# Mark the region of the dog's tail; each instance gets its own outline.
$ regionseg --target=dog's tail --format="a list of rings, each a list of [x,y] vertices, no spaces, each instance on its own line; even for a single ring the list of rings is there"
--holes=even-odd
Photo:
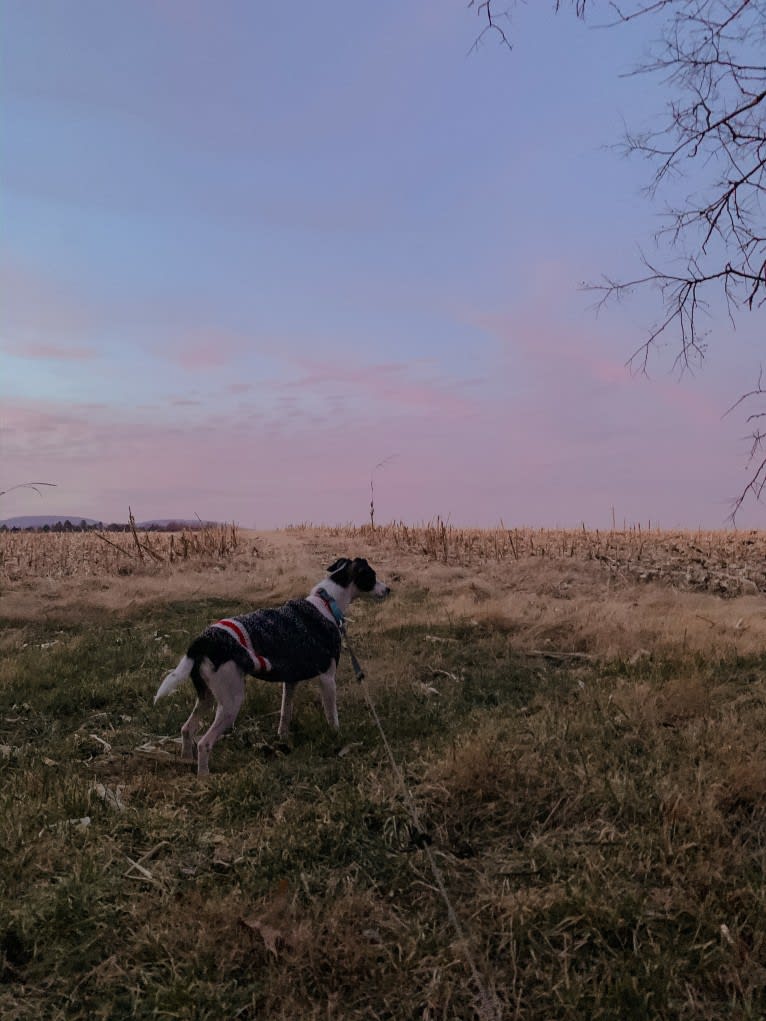
[[[168,695],[190,677],[194,666],[194,659],[186,654],[180,661],[174,670],[167,675],[162,682],[154,697],[155,704],[159,699]]]

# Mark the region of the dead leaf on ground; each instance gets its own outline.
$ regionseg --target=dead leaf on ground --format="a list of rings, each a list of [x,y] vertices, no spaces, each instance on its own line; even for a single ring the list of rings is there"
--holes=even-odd
[[[459,682],[463,679],[453,672],[448,671],[444,669],[435,668],[431,668],[432,675],[437,676],[442,676],[446,678],[455,682]]]
[[[428,697],[436,696],[440,696],[441,692],[435,687],[424,683],[420,683],[419,688],[422,693]]]
[[[338,751],[337,756],[340,757],[344,757],[346,756],[358,748],[362,748],[364,743],[357,741],[355,742],[351,742],[347,744]]]
[[[169,745],[173,746],[181,744],[181,737],[176,737],[165,736],[147,741],[135,748],[135,751],[146,756],[161,759],[175,758],[177,754],[176,748],[167,749],[164,745]]]
[[[84,816],[84,817],[62,820],[52,823],[40,830],[38,837],[40,838],[45,834],[46,830],[53,831],[62,831],[70,828],[78,830],[86,830],[91,824],[91,816]]]
[[[258,933],[262,938],[266,949],[277,958],[279,948],[289,942],[281,931],[275,928],[259,918],[252,917],[250,918],[242,918],[241,921],[246,927]]]
[[[127,807],[122,798],[124,786],[120,785],[112,789],[100,783],[96,783],[92,785],[91,790],[100,798],[104,801],[107,806],[117,811],[122,812],[126,811]]]

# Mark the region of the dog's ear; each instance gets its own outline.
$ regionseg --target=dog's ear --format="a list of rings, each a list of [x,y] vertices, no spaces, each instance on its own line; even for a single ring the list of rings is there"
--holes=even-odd
[[[327,574],[331,575],[341,570],[351,563],[350,559],[342,556],[326,569]]]

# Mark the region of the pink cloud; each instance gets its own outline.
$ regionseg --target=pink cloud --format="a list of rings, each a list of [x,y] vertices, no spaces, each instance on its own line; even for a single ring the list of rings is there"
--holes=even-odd
[[[625,363],[604,355],[597,350],[597,345],[579,324],[562,325],[541,313],[539,308],[522,306],[517,312],[497,314],[480,314],[472,317],[473,324],[500,342],[501,348],[509,357],[519,353],[527,360],[544,369],[547,375],[552,372],[566,380],[573,369],[581,376],[618,385],[629,381],[630,373]]]
[[[165,340],[160,344],[153,342],[149,349],[153,354],[158,352],[160,356],[186,371],[194,372],[223,367],[249,349],[248,338],[220,328],[187,330],[181,334]]]
[[[67,346],[48,344],[25,344],[19,343],[14,345],[10,344],[3,345],[6,352],[22,358],[33,360],[47,360],[82,361],[96,358],[100,355],[94,348],[85,346]]]
[[[15,354],[24,355],[28,345],[28,338],[80,334],[92,331],[97,318],[94,308],[73,286],[58,278],[18,261],[5,260],[0,266],[0,293],[2,297],[2,316],[7,347]],[[49,347],[51,351],[60,351],[66,346],[60,343]],[[63,354],[44,354],[31,357],[68,357]],[[42,349],[47,347],[47,341],[36,345]]]
[[[58,484],[55,496],[84,515],[110,520],[124,514],[128,503],[142,516],[174,516],[187,511],[218,518],[236,518],[244,523],[273,526],[299,520],[363,520],[367,512],[369,473],[379,461],[396,450],[407,451],[402,464],[387,466],[380,499],[382,516],[432,516],[441,510],[428,491],[430,486],[450,488],[456,473],[468,475],[473,455],[459,425],[445,422],[437,432],[425,430],[415,409],[395,417],[361,415],[341,420],[245,422],[238,418],[202,419],[182,428],[102,413],[80,414],[64,407],[16,402],[3,417],[6,477],[30,472]],[[4,505],[2,515],[25,512],[17,497],[16,505]],[[446,461],[434,456],[434,444],[447,452]]]
[[[474,319],[476,325],[499,342],[501,356],[507,360],[506,375],[512,374],[514,361],[520,357],[527,373],[531,370],[535,384],[533,391],[536,400],[545,402],[545,390],[556,393],[562,411],[569,408],[575,413],[585,400],[597,398],[604,403],[613,402],[613,424],[618,424],[629,403],[637,421],[650,419],[658,401],[699,423],[713,424],[719,422],[723,409],[718,397],[689,377],[679,381],[667,375],[651,378],[631,371],[628,365],[604,353],[605,339],[594,329],[589,331],[580,323],[564,324],[540,315],[539,310],[522,307],[517,314],[478,315]],[[611,337],[608,344],[618,350],[628,348]]]
[[[459,381],[429,378],[413,378],[411,366],[400,363],[361,364],[335,358],[318,361],[301,356],[291,359],[294,365],[304,373],[301,377],[286,384],[286,389],[319,391],[329,386],[341,386],[347,394],[360,396],[380,403],[432,413],[464,414],[476,411],[477,401],[465,392],[480,381]]]
[[[59,484],[52,492],[68,511],[107,520],[125,516],[128,503],[140,517],[198,514],[265,528],[302,520],[333,522],[367,520],[370,472],[390,453],[399,456],[375,476],[378,519],[425,520],[439,514],[458,524],[570,524],[609,525],[612,504],[619,518],[721,526],[727,513],[726,499],[738,491],[744,467],[736,427],[696,412],[705,406],[694,393],[689,406],[676,398],[681,388],[667,380],[659,387],[640,379],[616,387],[600,381],[594,396],[573,369],[556,389],[534,377],[545,370],[544,359],[525,368],[520,390],[505,389],[515,368],[510,360],[501,362],[494,397],[485,390],[474,400],[458,393],[471,416],[454,414],[453,383],[409,378],[406,368],[396,363],[328,365],[302,361],[304,372],[293,387],[286,383],[270,411],[259,407],[246,413],[232,405],[189,417],[162,407],[121,412],[90,406],[71,407],[50,402],[6,402],[2,408],[3,477],[10,482],[33,476]],[[22,491],[3,503],[2,516],[40,508],[39,498]],[[320,394],[318,405],[304,398],[314,387]],[[344,392],[362,394],[359,402],[346,401]],[[342,390],[333,402],[328,391]]]

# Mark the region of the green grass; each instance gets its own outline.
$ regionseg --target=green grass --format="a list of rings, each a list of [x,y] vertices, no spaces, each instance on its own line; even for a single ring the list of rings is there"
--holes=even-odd
[[[631,664],[559,663],[516,656],[508,632],[460,623],[386,625],[386,608],[359,610],[354,645],[368,673],[368,687],[418,807],[427,834],[417,834],[358,686],[344,660],[339,689],[341,736],[328,733],[313,685],[300,691],[290,751],[274,743],[279,689],[253,680],[235,732],[214,750],[211,779],[202,783],[172,755],[145,755],[135,749],[178,733],[194,699],[191,684],[155,707],[151,700],[161,677],[177,660],[190,634],[230,607],[203,601],[156,606],[151,613],[94,616],[75,627],[47,619],[43,628],[13,620],[0,676],[0,1017],[14,1019],[161,1018],[388,1019],[392,1021],[481,1018],[471,977],[422,847],[425,838],[443,874],[482,977],[510,1019],[758,1019],[766,1013],[766,801],[764,664],[759,658],[644,660]],[[119,792],[125,811],[112,805],[103,790]]]

